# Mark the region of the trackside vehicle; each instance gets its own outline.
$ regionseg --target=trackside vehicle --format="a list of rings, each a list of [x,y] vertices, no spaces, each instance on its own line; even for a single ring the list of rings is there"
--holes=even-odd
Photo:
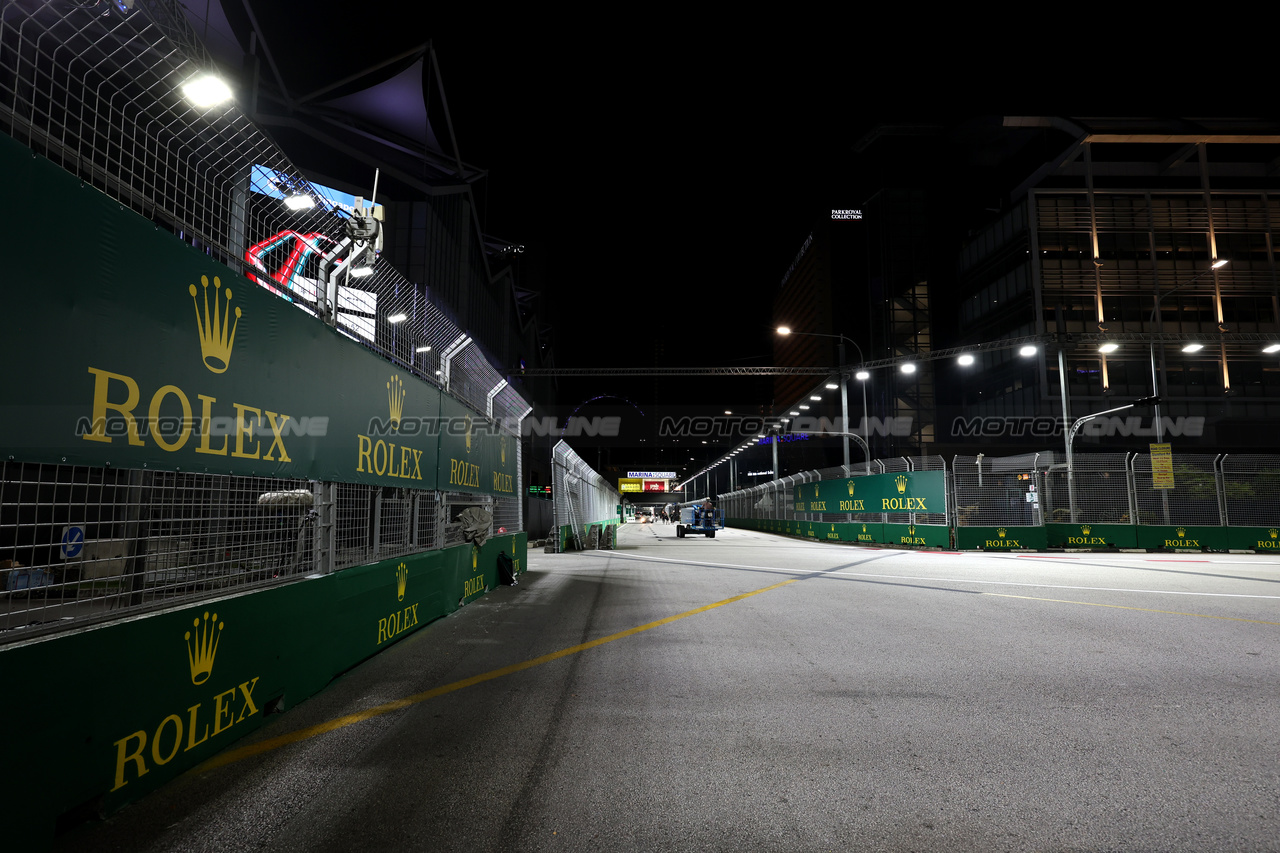
[[[703,534],[708,538],[714,538],[716,530],[724,528],[724,520],[722,511],[714,509],[704,511],[700,505],[691,505],[680,508],[680,514],[676,532],[678,538],[683,538],[687,535],[696,534]]]

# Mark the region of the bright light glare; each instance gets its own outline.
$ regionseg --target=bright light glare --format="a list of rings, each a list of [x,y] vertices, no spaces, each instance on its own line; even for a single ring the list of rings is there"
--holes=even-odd
[[[801,415],[799,411],[792,411],[788,413],[793,416],[797,416]]]
[[[1098,351],[1102,353],[1112,353],[1119,349],[1119,345],[1115,343],[1105,343],[1099,346]]]
[[[824,386],[829,390],[836,390],[840,387],[836,384],[832,383],[829,383]]]
[[[350,274],[351,278],[362,278],[367,277],[373,274],[374,270],[372,266],[356,266],[351,269]]]
[[[391,324],[396,324],[405,321],[407,318],[407,314],[403,313],[397,313],[387,317],[387,322]]]
[[[970,354],[964,354],[958,357],[958,363],[962,366],[969,366],[974,364],[975,360],[974,356]]]
[[[1021,356],[1025,357],[1034,356],[1038,349],[1033,345],[1025,345],[1019,349],[1019,353]]]
[[[1219,259],[1212,264],[1211,269],[1218,269],[1228,264],[1230,260],[1224,259]]]
[[[430,352],[431,348],[428,344],[427,346],[420,346],[416,348],[415,352],[420,353]]]
[[[309,209],[314,207],[314,200],[310,195],[302,194],[295,194],[287,197],[284,201],[285,206],[292,211],[299,211]]]
[[[809,410],[810,406],[801,404],[798,408],[802,410]]]
[[[1204,345],[1197,343],[1189,343],[1182,348],[1182,352],[1189,353],[1197,352],[1203,349]]]
[[[1280,350],[1280,344],[1272,344],[1261,350],[1265,353],[1274,353]]]
[[[809,398],[813,401],[821,401],[822,399],[823,398],[819,395],[813,395]]]
[[[777,334],[782,335],[787,335],[791,333],[791,329],[786,326],[779,326],[776,330]]]
[[[855,378],[862,381],[868,380],[870,375],[868,371],[859,371],[855,374]]]
[[[909,374],[913,374],[916,370],[916,364],[908,362],[903,364],[900,369],[902,373]]]
[[[226,83],[216,76],[210,75],[204,75],[188,82],[181,87],[184,95],[195,106],[202,109],[214,106],[228,100],[232,97],[232,92]]]

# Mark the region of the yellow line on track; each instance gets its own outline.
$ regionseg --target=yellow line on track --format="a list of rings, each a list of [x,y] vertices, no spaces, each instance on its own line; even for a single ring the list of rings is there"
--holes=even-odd
[[[590,641],[505,667],[457,681],[295,731],[291,733],[222,753],[196,767],[194,772],[202,772],[225,766],[256,755],[406,708],[433,698],[547,663],[631,636],[798,582],[802,578],[794,578]]]
[[[1065,603],[1130,610],[1153,613],[1246,622],[1250,623],[1270,625],[1280,625],[1280,622],[1274,622],[1236,617],[1231,617],[1144,608],[1084,601],[1055,599],[996,593],[987,592],[980,594],[990,596],[1012,598],[1057,603]]]

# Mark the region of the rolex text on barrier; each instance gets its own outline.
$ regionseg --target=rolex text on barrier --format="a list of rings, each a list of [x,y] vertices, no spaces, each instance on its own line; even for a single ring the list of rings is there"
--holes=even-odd
[[[32,205],[0,213],[12,231],[33,217],[60,227],[36,230],[6,270],[7,347],[14,353],[41,354],[0,377],[0,451],[15,461],[297,478],[515,496],[517,440],[436,387],[391,364],[262,286],[255,284],[7,138],[0,138],[0,172]],[[49,344],[47,318],[54,318],[66,332],[55,347]],[[76,251],[66,251],[67,234],[76,236]]]
[[[793,491],[793,507],[795,512],[808,513],[851,513],[855,514],[908,513],[946,513],[945,471],[926,471],[883,474],[808,483],[796,486]]]

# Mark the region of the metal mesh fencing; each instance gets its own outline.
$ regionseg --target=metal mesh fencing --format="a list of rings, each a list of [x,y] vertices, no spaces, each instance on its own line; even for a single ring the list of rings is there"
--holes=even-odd
[[[1280,455],[1255,455],[1229,454],[1222,457],[1219,464],[1226,514],[1225,524],[1274,527],[1280,524]]]
[[[313,484],[308,481],[12,462],[0,466],[0,632],[22,631],[25,636],[171,603],[271,583],[315,570],[316,540]]]
[[[1093,454],[1074,454],[1070,472],[1064,462],[1053,465],[1045,472],[1042,499],[1046,521],[1053,523],[1133,524],[1135,504],[1129,476],[1129,453],[1097,453]]]
[[[618,492],[608,485],[607,481],[578,456],[566,442],[561,440],[553,447],[552,458],[554,521],[556,528],[568,526],[576,548],[584,548],[583,526],[617,517],[617,507],[621,502]]]
[[[439,505],[439,516],[443,534],[443,547],[461,544],[467,541],[464,534],[464,525],[459,519],[460,514],[467,509],[473,507],[481,509],[490,514],[492,518],[488,534],[492,536],[497,527],[495,508],[495,499],[489,495],[454,492],[445,492]]]
[[[198,109],[181,93],[183,85],[201,74],[217,70],[176,0],[139,0],[126,10],[115,4],[79,4],[22,0],[5,3],[0,18],[0,130],[174,235],[312,315],[322,314],[325,268],[337,271],[333,324],[338,330],[429,382],[444,382],[440,356],[466,335],[427,296],[426,286],[409,281],[387,262],[378,258],[369,277],[357,279],[337,250],[352,209],[309,181],[235,103]],[[467,388],[464,397],[478,413],[501,378],[474,346],[465,355],[456,380]],[[299,211],[283,204],[287,196],[307,196],[314,206]],[[482,275],[483,264],[470,264],[471,276]],[[507,409],[521,408],[513,398]]]
[[[130,4],[10,0],[0,7],[0,130],[193,247],[313,316],[324,314],[326,276],[336,285],[332,322],[340,332],[431,383],[445,384],[445,356],[466,349],[454,367],[470,409],[497,419],[512,436],[531,407],[499,375],[460,328],[429,298],[426,286],[469,287],[487,274],[474,240],[471,261],[442,269],[451,280],[413,283],[380,258],[368,277],[356,278],[354,265],[338,251],[353,209],[310,181],[236,104],[197,109],[181,92],[183,84],[216,67],[176,0],[138,0]],[[499,499],[347,484],[24,463],[9,461],[0,478],[0,631],[43,630],[266,583],[318,569],[326,571],[452,544],[458,539],[453,512],[463,506],[485,505],[508,532],[521,530],[520,496]],[[292,209],[283,203],[288,195],[310,197],[310,209]]]
[[[1173,453],[1175,489],[1156,489],[1153,485],[1151,456],[1138,453],[1131,458],[1130,469],[1138,515],[1138,523],[1146,525],[1207,525],[1216,526],[1224,524],[1214,455]]]
[[[1042,472],[1047,463],[1040,463],[1032,453],[1008,458],[995,458],[984,456],[956,456],[952,462],[952,478],[955,501],[954,520],[958,527],[1021,525],[1039,525],[1043,523],[1038,497]],[[1033,499],[1028,499],[1027,495],[1038,495]]]

